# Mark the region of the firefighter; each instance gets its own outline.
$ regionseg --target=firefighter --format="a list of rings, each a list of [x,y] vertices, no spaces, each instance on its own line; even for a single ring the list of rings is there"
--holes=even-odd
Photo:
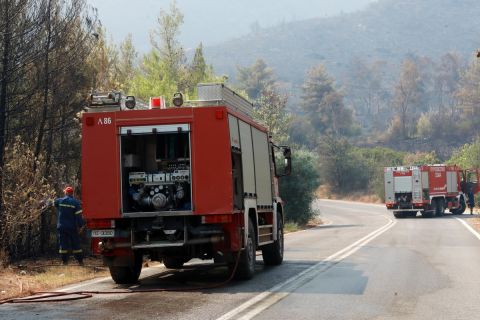
[[[473,209],[475,205],[475,200],[473,190],[472,192],[471,188],[470,188],[467,194],[467,200],[468,206],[470,209],[470,213],[472,216],[473,212]]]
[[[83,253],[80,244],[80,233],[83,231],[84,223],[82,216],[82,211],[80,202],[73,197],[74,189],[70,186],[68,186],[63,190],[66,197],[55,199],[54,204],[58,211],[57,227],[59,244],[59,252],[61,256],[63,264],[67,266],[70,253],[71,250],[79,265],[83,265]]]

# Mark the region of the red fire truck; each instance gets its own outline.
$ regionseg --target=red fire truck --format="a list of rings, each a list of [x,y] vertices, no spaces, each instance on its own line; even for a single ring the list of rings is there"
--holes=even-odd
[[[465,211],[469,193],[474,194],[478,192],[478,170],[463,170],[454,165],[424,165],[422,166],[400,167],[387,167],[384,169],[385,185],[385,200],[387,209],[392,210],[395,217],[400,218],[411,216],[416,216],[417,212],[421,213],[423,217],[442,216],[447,208],[454,215],[462,214]]]
[[[283,203],[279,196],[278,178],[291,172],[291,152],[289,147],[276,145],[270,140],[267,130],[252,119],[252,104],[221,84],[202,84],[198,86],[199,100],[184,104],[182,94],[176,94],[173,100],[174,106],[166,108],[164,98],[151,98],[149,106],[141,105],[131,96],[123,97],[118,93],[92,95],[82,121],[82,184],[83,212],[91,231],[93,252],[102,255],[115,283],[132,283],[138,280],[144,255],[155,261],[162,261],[167,268],[180,268],[192,258],[209,259],[226,262],[237,278],[246,279],[253,277],[257,249],[261,250],[265,265],[279,265],[283,259]],[[286,160],[278,164],[274,161],[282,157]]]

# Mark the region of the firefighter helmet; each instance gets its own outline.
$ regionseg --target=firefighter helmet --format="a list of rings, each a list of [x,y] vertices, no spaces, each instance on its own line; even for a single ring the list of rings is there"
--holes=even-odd
[[[65,194],[73,194],[74,192],[74,191],[73,187],[69,186],[66,186],[63,191],[64,191]]]

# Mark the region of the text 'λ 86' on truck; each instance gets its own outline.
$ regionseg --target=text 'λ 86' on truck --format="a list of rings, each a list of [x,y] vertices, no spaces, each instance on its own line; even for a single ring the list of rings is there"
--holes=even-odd
[[[468,204],[472,209],[474,205],[474,196],[479,190],[478,178],[480,170],[474,169],[465,170],[455,165],[434,164],[436,165],[407,166],[389,167],[384,168],[385,196],[385,203],[388,210],[393,211],[395,218],[415,217],[419,211],[422,216],[428,218],[436,216],[443,216],[447,210],[454,215],[458,215],[463,214]]]
[[[148,104],[139,102],[132,96],[123,97],[120,93],[92,94],[82,120],[82,169],[83,211],[92,235],[92,252],[103,256],[104,264],[108,266],[115,283],[132,283],[138,281],[144,255],[155,261],[162,261],[167,268],[181,268],[183,264],[194,258],[226,263],[237,279],[250,279],[254,274],[256,251],[261,249],[265,265],[277,265],[283,262],[284,240],[283,228],[284,216],[284,204],[279,195],[278,179],[291,173],[291,149],[287,146],[278,146],[273,143],[266,129],[252,118],[252,104],[222,84],[198,84],[198,101],[184,101],[181,93],[174,94],[173,106],[167,108],[164,97],[151,97]],[[276,163],[282,156],[285,163]]]

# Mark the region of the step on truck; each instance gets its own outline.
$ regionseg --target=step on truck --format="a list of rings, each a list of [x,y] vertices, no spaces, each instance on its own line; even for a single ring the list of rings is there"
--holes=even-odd
[[[385,203],[388,210],[393,211],[395,218],[415,217],[419,211],[423,217],[443,216],[446,210],[455,215],[463,214],[465,210],[469,194],[474,194],[478,192],[478,170],[463,170],[455,165],[440,165],[430,165],[399,167],[388,167],[384,168],[385,189]]]
[[[123,97],[120,93],[92,94],[82,118],[82,188],[83,210],[91,236],[92,252],[101,255],[115,283],[132,283],[138,281],[144,256],[154,261],[162,261],[167,268],[181,268],[185,263],[194,258],[226,263],[239,280],[253,277],[257,250],[261,250],[265,265],[279,265],[283,259],[283,239],[284,204],[279,195],[278,178],[291,173],[291,149],[287,146],[277,146],[272,142],[266,129],[252,119],[252,104],[222,84],[200,84],[198,88],[198,100],[184,103],[182,94],[174,94],[173,107],[166,107],[164,97],[153,97],[148,104],[141,103],[132,96]]]

